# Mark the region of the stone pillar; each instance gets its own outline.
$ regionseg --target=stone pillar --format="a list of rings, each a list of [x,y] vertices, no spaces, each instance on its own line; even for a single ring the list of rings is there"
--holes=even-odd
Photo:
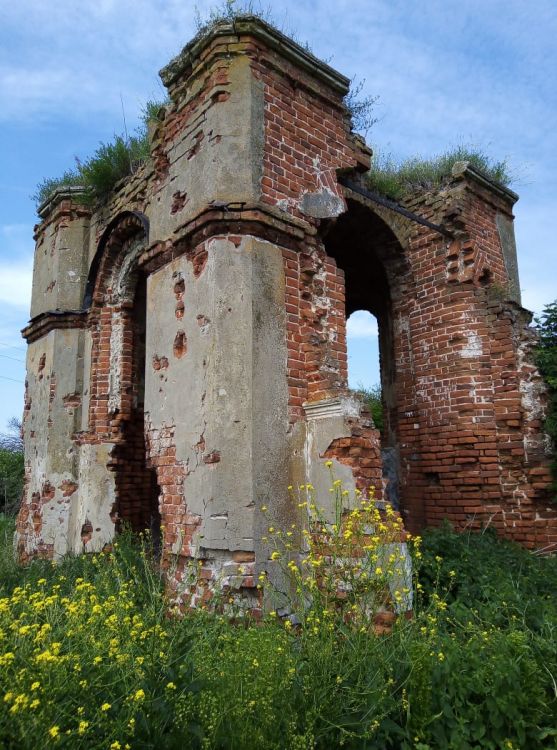
[[[59,190],[40,211],[43,222],[37,229],[31,310],[33,319],[23,333],[28,342],[26,391],[23,429],[25,448],[25,489],[17,524],[17,547],[22,560],[33,554],[57,558],[74,548],[69,539],[72,514],[79,486],[78,451],[75,441],[75,432],[80,429],[81,419],[85,314],[80,310],[85,281],[90,211],[71,200],[74,194]]]
[[[186,567],[190,558],[202,559],[206,576],[216,581],[231,574],[242,564],[246,565],[242,588],[253,586],[253,563],[264,555],[261,538],[265,533],[261,506],[269,506],[271,518],[288,521],[287,464],[288,394],[286,376],[284,281],[281,250],[271,243],[248,236],[216,236],[196,248],[190,256],[183,255],[150,276],[148,286],[146,413],[151,461],[156,468],[161,492],[161,514],[165,532],[165,564],[174,571],[176,589],[179,594],[187,583]]]

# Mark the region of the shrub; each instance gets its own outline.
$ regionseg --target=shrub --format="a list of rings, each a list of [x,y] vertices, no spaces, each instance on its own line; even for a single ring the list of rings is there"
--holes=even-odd
[[[366,388],[362,386],[356,389],[355,394],[361,398],[369,411],[371,415],[376,429],[382,432],[384,427],[382,393],[380,385],[375,385],[369,388]]]
[[[12,514],[16,510],[21,500],[24,476],[24,464],[23,445],[20,432],[21,428],[20,422],[14,418],[8,424],[9,431],[0,435],[0,507],[4,513]]]

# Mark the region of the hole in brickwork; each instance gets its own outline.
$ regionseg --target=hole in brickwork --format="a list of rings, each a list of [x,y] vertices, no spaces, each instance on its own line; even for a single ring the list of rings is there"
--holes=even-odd
[[[186,354],[187,350],[187,340],[186,335],[184,331],[178,331],[175,337],[173,348],[173,353],[176,358],[182,358]]]
[[[113,468],[115,472],[117,524],[118,531],[127,525],[133,532],[150,531],[155,553],[160,545],[160,529],[159,496],[160,492],[155,471],[148,463],[144,423],[146,348],[146,278],[141,274],[138,279],[134,301],[133,310],[126,323],[130,336],[124,338],[130,342],[131,351],[127,352],[131,362],[131,367],[121,387],[132,396],[130,406],[120,425],[120,440],[113,453]]]
[[[484,268],[480,275],[478,279],[480,286],[486,286],[490,285],[493,279],[493,274],[489,268]]]

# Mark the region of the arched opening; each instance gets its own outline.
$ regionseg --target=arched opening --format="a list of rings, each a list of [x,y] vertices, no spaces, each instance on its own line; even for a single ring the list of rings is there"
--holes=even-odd
[[[147,304],[147,278],[139,267],[139,259],[148,239],[149,226],[146,217],[135,212],[123,212],[110,223],[102,236],[88,278],[84,307],[91,305],[91,318],[95,321],[91,361],[92,391],[90,410],[90,429],[95,438],[112,446],[108,468],[114,472],[115,498],[113,513],[117,532],[126,526],[135,532],[150,530],[156,552],[160,546],[159,488],[155,470],[150,463],[145,434],[145,395]]]
[[[376,359],[375,370],[380,385],[381,401],[381,446],[384,477],[388,479],[386,496],[398,508],[400,497],[399,412],[400,384],[397,380],[397,356],[394,329],[394,310],[404,296],[404,279],[407,267],[400,242],[387,224],[370,208],[356,200],[347,199],[348,210],[335,221],[324,238],[325,250],[345,273],[345,310],[348,321],[348,358],[350,387],[358,387],[354,356],[369,362],[371,371],[367,383],[372,387],[373,357],[373,321],[376,320],[375,348],[378,353],[378,367]],[[365,352],[366,343],[369,351]]]

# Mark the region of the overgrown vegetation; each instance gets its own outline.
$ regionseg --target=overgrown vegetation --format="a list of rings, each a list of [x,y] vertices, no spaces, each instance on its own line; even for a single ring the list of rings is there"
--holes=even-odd
[[[539,343],[537,350],[536,361],[541,373],[545,380],[548,387],[548,409],[545,424],[545,429],[552,439],[553,445],[553,451],[552,470],[554,479],[553,488],[553,500],[557,503],[557,301],[545,306],[541,315],[536,321]]]
[[[169,617],[169,604],[147,543],[123,534],[111,552],[67,559],[56,565],[40,560],[21,570],[11,555],[13,522],[0,516],[0,674],[0,746],[8,748],[176,749],[183,748],[251,750],[341,747],[374,750],[546,749],[556,747],[557,607],[557,558],[541,558],[489,534],[456,534],[448,527],[426,534],[421,545],[414,545],[414,619],[399,618],[392,631],[377,636],[366,622],[364,609],[350,617],[351,593],[339,598],[326,586],[323,596],[310,595],[298,619],[282,619],[272,612],[258,625],[200,611]],[[368,536],[366,514],[376,512],[363,498],[358,517],[350,513],[327,542],[315,528],[308,566],[319,579],[326,544],[363,544]],[[290,568],[288,533],[281,537],[273,530],[276,547],[275,563]],[[371,542],[376,567],[383,565],[378,556],[395,552]],[[305,486],[300,501],[314,503],[310,487]],[[371,521],[380,536],[387,532],[380,530],[381,519]],[[353,582],[361,588],[363,567]],[[293,572],[294,584],[302,573]]]
[[[383,407],[381,386],[377,384],[368,388],[361,386],[355,390],[355,394],[361,398],[371,415],[376,429],[382,432],[384,423],[383,414]]]
[[[23,443],[21,437],[21,423],[13,417],[8,424],[8,432],[0,433],[0,512],[7,514],[13,514],[19,505],[23,488],[24,468]]]
[[[113,141],[100,144],[92,157],[85,161],[76,158],[76,167],[67,171],[59,178],[47,178],[38,185],[36,192],[32,197],[38,208],[56,189],[77,186],[84,188],[86,192],[74,200],[90,205],[106,199],[119,181],[135,172],[148,159],[150,154],[148,133],[150,123],[158,121],[160,109],[167,104],[167,100],[161,101],[149,100],[143,108],[141,122],[134,136],[115,135]]]
[[[371,169],[367,176],[369,187],[376,192],[395,201],[400,200],[409,194],[440,187],[450,176],[453,165],[459,161],[466,161],[483,172],[489,177],[505,186],[509,185],[513,179],[506,160],[494,161],[476,146],[462,144],[449,149],[441,155],[429,159],[418,157],[398,161],[389,155],[384,155],[379,151],[375,151]]]
[[[237,19],[248,16],[255,16],[266,22],[279,27],[274,18],[270,7],[263,8],[260,3],[255,3],[251,0],[225,0],[219,4],[211,7],[204,17],[196,6],[195,13],[195,19],[196,33],[200,37],[207,33],[217,24],[224,21],[232,22]],[[288,33],[280,28],[283,33]]]

